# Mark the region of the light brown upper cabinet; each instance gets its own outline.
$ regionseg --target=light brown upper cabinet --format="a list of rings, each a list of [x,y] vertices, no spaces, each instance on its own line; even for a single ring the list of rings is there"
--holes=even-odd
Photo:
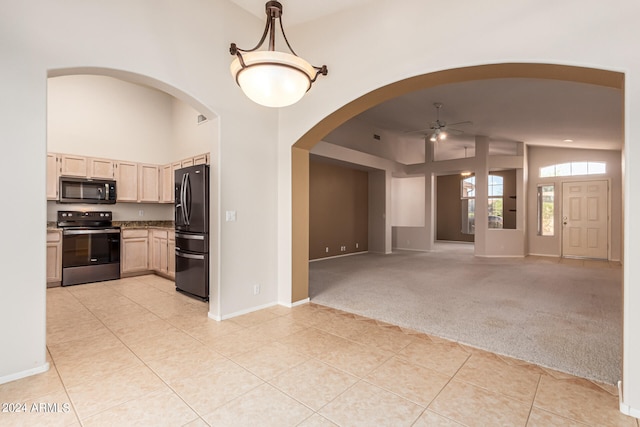
[[[138,164],[138,171],[139,175],[138,180],[138,202],[160,202],[159,179],[159,168],[157,165],[147,164]]]
[[[114,161],[109,159],[89,158],[88,163],[87,177],[91,178],[108,179],[112,179],[115,177],[114,172]]]
[[[181,162],[173,162],[175,163],[165,165],[161,167],[160,178],[161,191],[160,198],[160,203],[173,203],[175,198],[174,186],[175,182],[175,171],[181,168]]]
[[[194,165],[194,158],[189,158],[181,161],[181,166],[182,168],[192,166]]]
[[[117,202],[174,203],[174,179],[176,170],[184,167],[202,164],[209,164],[211,154],[205,153],[161,166],[157,165],[65,154],[53,153],[47,153],[47,185],[46,190],[47,200],[59,200],[59,176],[68,176],[99,179],[115,179],[117,183]]]
[[[207,153],[193,157],[193,164],[196,165],[205,164],[209,164],[209,154]]]
[[[117,202],[138,202],[138,164],[134,162],[121,162],[116,163],[117,198]]]
[[[87,158],[83,156],[70,155],[66,154],[60,155],[61,166],[61,170],[60,174],[63,176],[86,177],[87,175]]]

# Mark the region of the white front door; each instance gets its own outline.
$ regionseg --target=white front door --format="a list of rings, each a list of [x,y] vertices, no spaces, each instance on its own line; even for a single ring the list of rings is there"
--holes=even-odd
[[[577,257],[603,259],[608,259],[608,181],[586,181],[584,182],[563,182],[563,201],[562,216],[563,222],[562,255],[566,257]]]

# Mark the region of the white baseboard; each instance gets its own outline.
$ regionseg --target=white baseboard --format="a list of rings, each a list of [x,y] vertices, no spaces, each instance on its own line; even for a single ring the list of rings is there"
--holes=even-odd
[[[640,409],[633,408],[622,401],[622,381],[618,381],[618,394],[620,401],[620,412],[631,417],[638,418],[640,418]]]
[[[289,308],[291,308],[309,303],[310,302],[310,298],[308,298],[292,303],[280,302],[279,305]]]
[[[46,363],[38,367],[15,373],[0,377],[0,384],[3,384],[12,381],[24,378],[41,373],[48,371],[50,367],[49,362],[44,362]]]
[[[277,305],[277,304],[278,303],[274,302],[273,303],[263,304],[265,305],[258,306],[228,314],[221,317],[220,320],[226,320],[228,319],[257,311]]]
[[[294,303],[287,303],[281,302],[277,303],[275,302],[262,305],[239,311],[222,316],[218,316],[214,315],[210,312],[208,313],[208,317],[214,320],[218,321],[227,320],[239,316],[261,310],[278,305],[291,308],[311,302],[309,298],[305,299],[301,300]]]
[[[370,253],[367,251],[363,251],[361,252],[356,252],[340,255],[328,257],[319,258],[311,260],[308,261],[310,262],[315,262],[327,260],[332,259],[345,257],[364,254]]]

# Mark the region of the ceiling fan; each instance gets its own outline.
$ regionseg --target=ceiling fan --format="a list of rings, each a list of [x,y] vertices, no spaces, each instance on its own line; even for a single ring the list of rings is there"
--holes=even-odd
[[[422,133],[426,132],[424,136],[430,136],[430,141],[434,142],[446,140],[448,133],[462,134],[464,131],[450,127],[459,125],[472,124],[472,121],[466,121],[454,123],[448,126],[446,122],[440,120],[440,111],[444,105],[438,101],[433,104],[436,109],[436,121],[431,123],[429,128],[406,132],[407,133]]]

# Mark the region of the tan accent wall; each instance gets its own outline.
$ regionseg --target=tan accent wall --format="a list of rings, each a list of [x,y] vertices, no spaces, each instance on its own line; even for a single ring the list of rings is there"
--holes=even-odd
[[[490,171],[490,174],[503,177],[503,195],[503,229],[517,229],[517,189],[516,170],[512,169],[511,170],[495,171]],[[524,214],[523,212],[519,214]]]
[[[442,240],[453,241],[474,242],[474,235],[470,234],[463,234],[461,231],[462,227],[461,218],[462,213],[461,188],[461,180],[464,178],[459,174],[453,175],[437,176],[436,230],[436,240]]]
[[[309,150],[292,147],[292,195],[293,199],[292,204],[292,302],[296,302],[304,300],[309,297],[308,283],[309,269],[308,263],[309,247]]]
[[[309,256],[310,260],[367,251],[368,247],[368,172],[322,162],[311,160],[309,164]]]

